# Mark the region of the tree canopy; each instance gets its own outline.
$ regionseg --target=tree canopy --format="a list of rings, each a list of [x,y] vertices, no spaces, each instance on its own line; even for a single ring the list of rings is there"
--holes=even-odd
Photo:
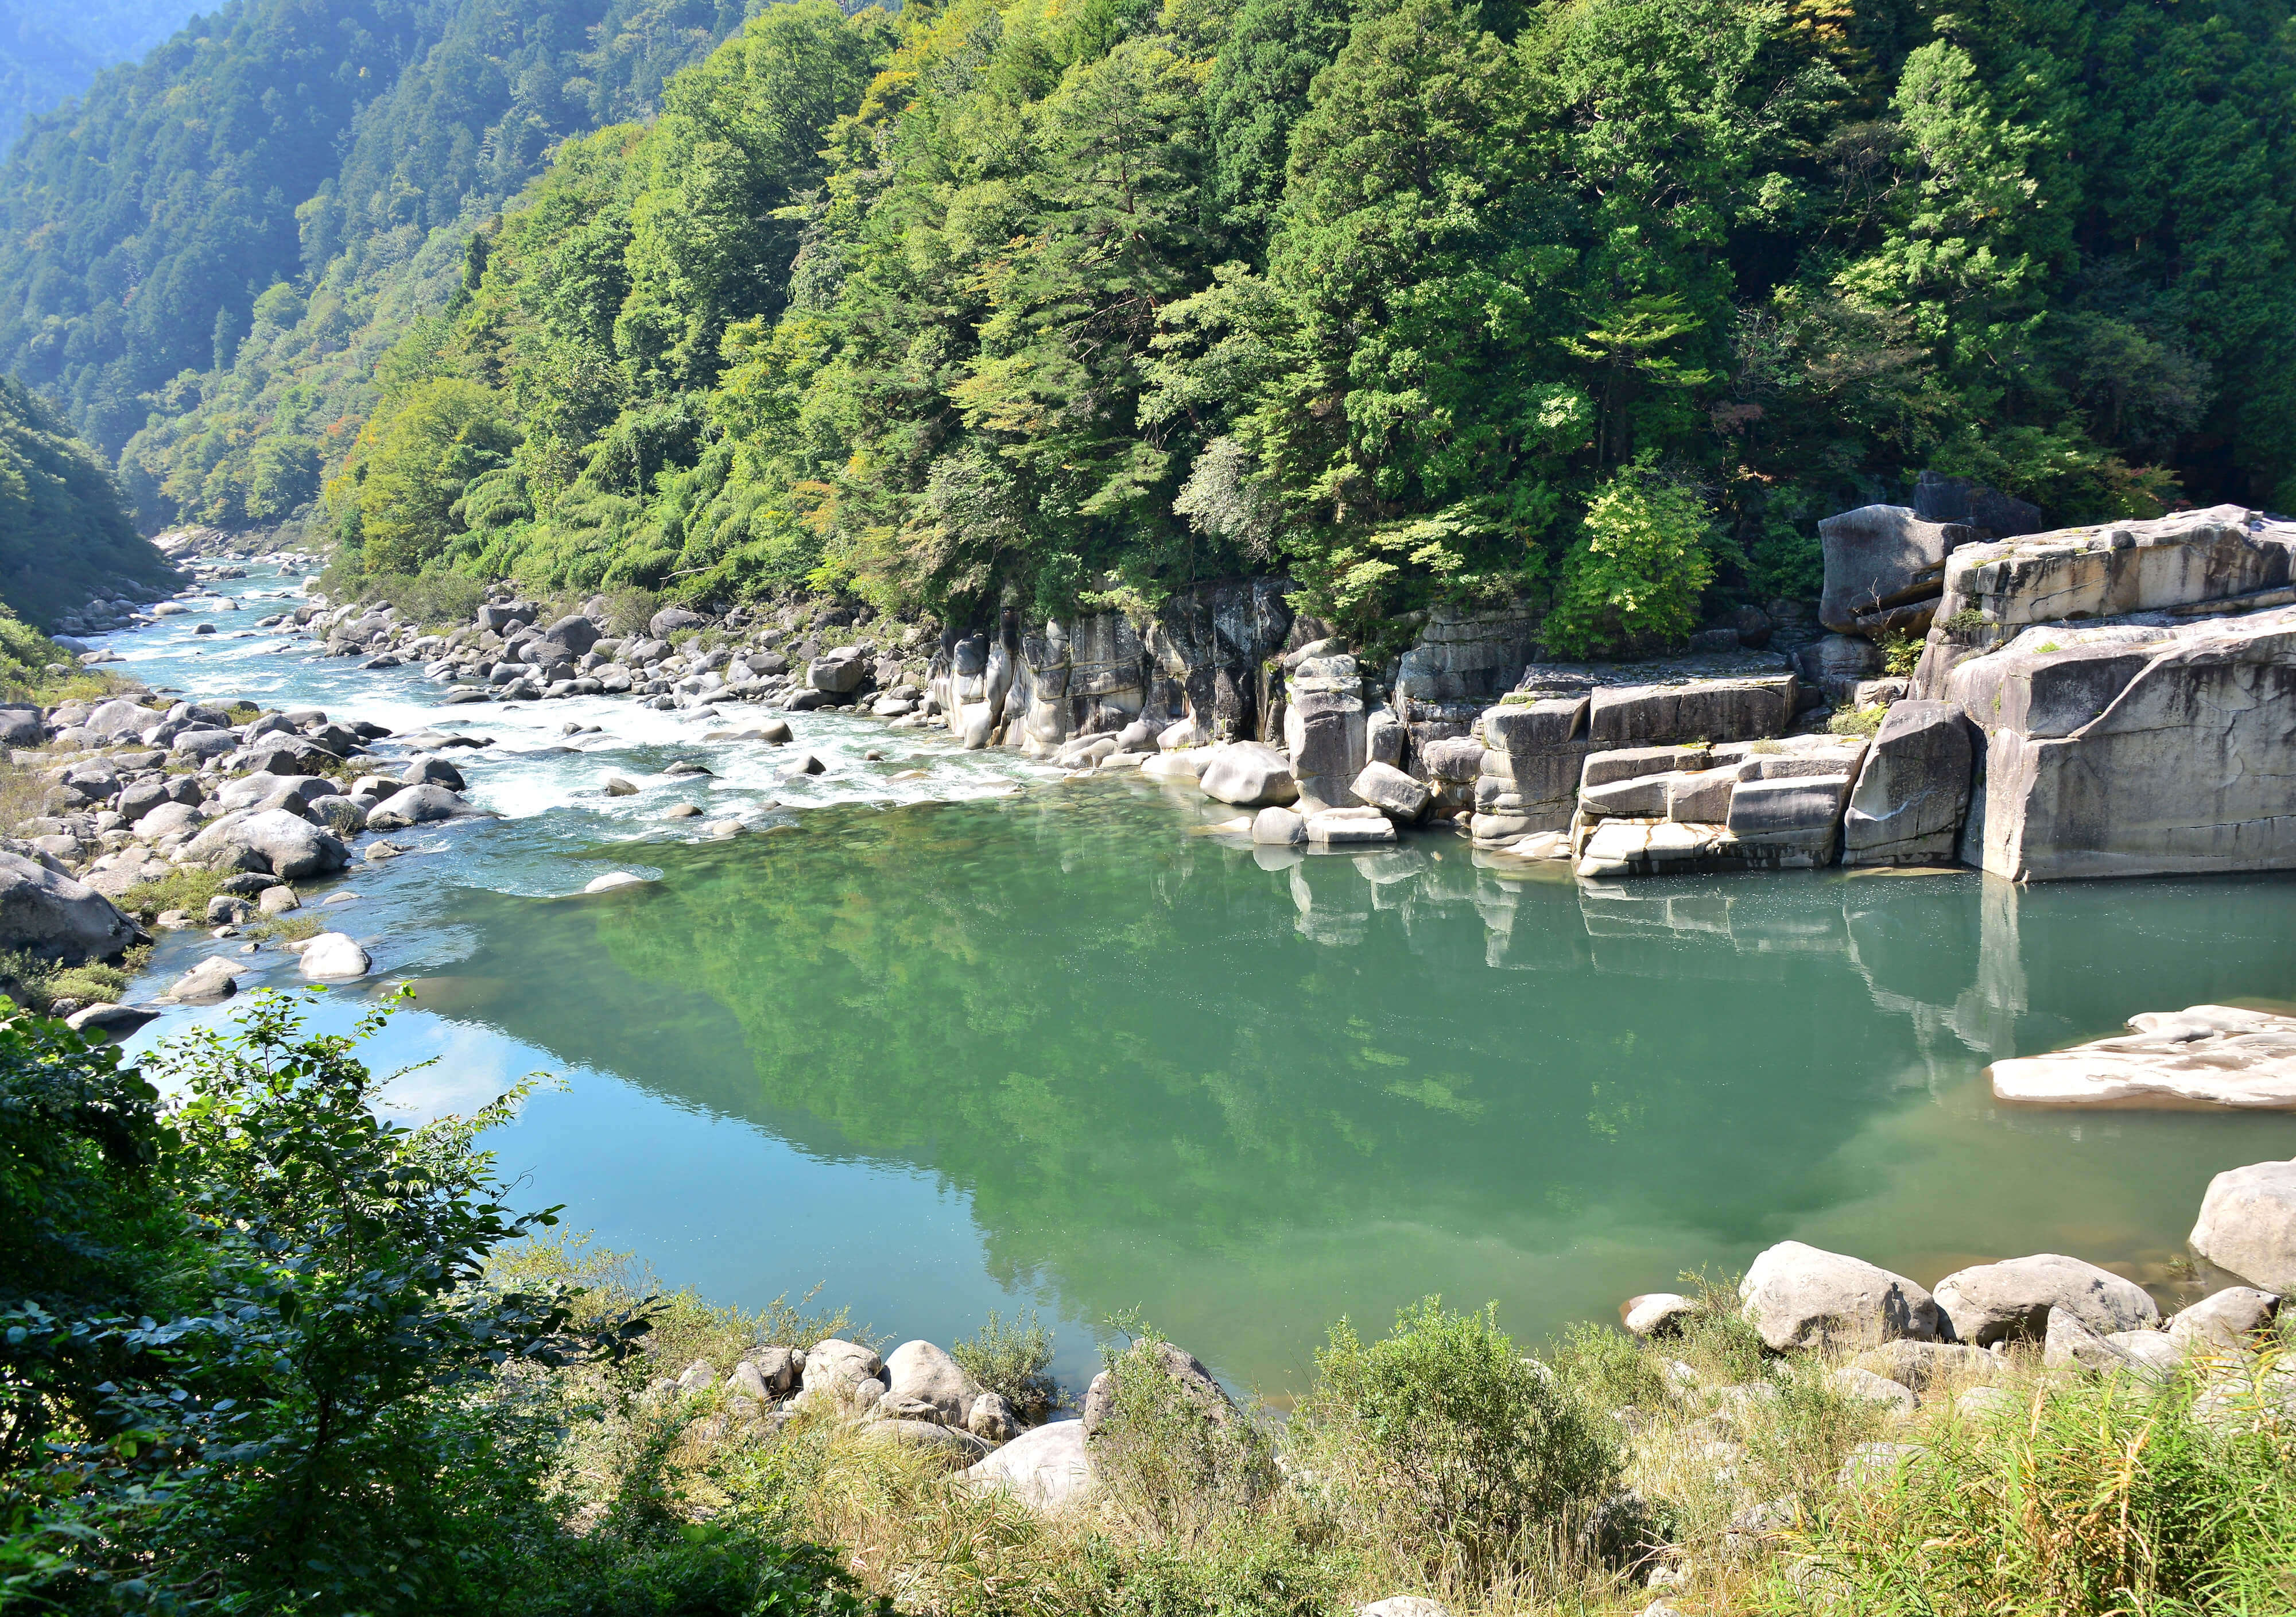
[[[395,412],[435,409],[446,380],[485,390],[490,436],[365,562],[516,573],[543,587],[625,583],[715,596],[810,583],[948,612],[1148,603],[1193,577],[1283,569],[1320,612],[1367,633],[1435,601],[1575,598],[1631,562],[1741,599],[1815,591],[1818,515],[1904,491],[1923,468],[1979,477],[2067,521],[2155,512],[2182,498],[2296,506],[2291,249],[2296,225],[2296,40],[2286,0],[2097,1],[1945,11],[1911,0],[1798,7],[1765,0],[936,0],[892,13],[778,4],[668,80],[650,122],[643,72],[570,110],[442,43],[345,125],[351,157],[294,207],[298,257],[247,275],[231,316],[145,333],[146,300],[194,274],[195,253],[158,257],[126,303],[88,295],[116,248],[79,247],[35,172],[81,173],[59,126],[12,162],[4,349],[111,449],[144,520],[271,521],[312,503],[354,548],[365,546]],[[135,243],[189,215],[91,208]],[[464,0],[455,29],[509,39],[496,0]],[[203,196],[246,198],[211,139]],[[584,63],[620,48],[594,27]]]

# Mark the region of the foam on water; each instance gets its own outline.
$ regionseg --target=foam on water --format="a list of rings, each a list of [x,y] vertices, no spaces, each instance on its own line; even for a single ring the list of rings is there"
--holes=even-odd
[[[307,599],[277,566],[250,565],[247,579],[223,581],[216,593],[185,600],[190,612],[92,641],[119,654],[124,669],[150,685],[202,699],[243,698],[268,707],[323,709],[334,720],[379,723],[402,737],[426,731],[490,740],[488,748],[453,748],[447,754],[465,776],[472,802],[510,822],[528,822],[518,835],[458,826],[450,843],[456,880],[504,892],[563,891],[563,862],[538,869],[536,857],[582,844],[708,840],[708,825],[732,818],[756,831],[790,825],[801,811],[838,804],[900,805],[997,797],[1054,777],[1059,772],[1008,751],[963,751],[942,730],[896,730],[871,718],[829,713],[786,714],[795,741],[781,745],[734,738],[768,718],[762,706],[729,702],[713,709],[657,710],[628,698],[601,695],[515,703],[447,704],[447,691],[413,666],[366,670],[359,658],[325,658],[316,643],[291,629],[255,630],[253,621]],[[384,743],[373,772],[395,774],[409,748]],[[633,795],[611,796],[606,782],[619,776],[640,789]],[[819,775],[799,774],[794,766],[808,752],[825,766]],[[699,817],[667,819],[667,810],[683,803],[703,810]],[[709,776],[668,774],[681,761],[702,764]]]

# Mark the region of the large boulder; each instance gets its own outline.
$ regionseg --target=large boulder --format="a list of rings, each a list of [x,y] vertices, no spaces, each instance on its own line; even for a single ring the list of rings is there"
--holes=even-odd
[[[1931,1293],[1911,1280],[1857,1259],[1790,1241],[1775,1244],[1758,1256],[1739,1285],[1742,1311],[1774,1351],[1822,1349],[1857,1352],[1895,1339],[1931,1340],[1938,1334],[1939,1309]]]
[[[578,660],[594,647],[602,634],[598,626],[590,617],[576,614],[561,619],[552,624],[538,644],[529,654],[535,661],[548,666],[559,661]]]
[[[2218,1106],[2247,1111],[2296,1109],[2296,1017],[2234,1006],[2196,1005],[2177,1013],[2146,1013],[2129,1018],[2125,1035],[2028,1057],[2003,1058],[1988,1069],[1995,1096],[2007,1103],[2040,1105],[2090,1104],[2117,1108]]]
[[[161,722],[166,715],[144,708],[127,699],[115,699],[96,706],[84,722],[84,727],[110,741],[119,741],[138,736]]]
[[[667,641],[670,636],[682,630],[702,628],[709,620],[701,614],[684,607],[665,607],[652,615],[648,627],[650,635],[654,641]]]
[[[208,827],[186,845],[185,856],[214,867],[266,872],[290,882],[343,870],[350,862],[349,851],[337,837],[286,808],[273,808],[225,816]]]
[[[2296,1289],[2296,1161],[2273,1161],[2234,1169],[2216,1175],[2210,1183],[2188,1241],[2195,1252],[2210,1262],[2259,1288],[2283,1295]]]
[[[2158,1307],[2140,1285],[2082,1260],[2058,1254],[2040,1254],[1961,1269],[1941,1280],[1933,1293],[1936,1304],[1958,1342],[1983,1348],[2002,1341],[2038,1342],[2045,1335],[2051,1309],[2062,1309],[2099,1334],[2151,1327],[2160,1317]]]
[[[883,1362],[874,1350],[842,1339],[828,1338],[816,1343],[807,1355],[802,1372],[802,1397],[808,1404],[824,1403],[841,1412],[856,1416],[867,1413],[884,1395]]]
[[[1428,786],[1399,769],[1374,760],[1365,764],[1350,785],[1352,797],[1400,824],[1414,824],[1424,816],[1434,794]]]
[[[1199,778],[1199,785],[1207,795],[1240,807],[1280,806],[1294,803],[1300,796],[1289,759],[1275,750],[1260,743],[1239,742],[1218,747]]]
[[[869,661],[855,647],[844,647],[830,652],[808,665],[806,677],[808,684],[814,689],[834,695],[847,694],[857,690],[870,673]]]
[[[946,1350],[927,1341],[904,1342],[883,1360],[888,1386],[879,1408],[886,1418],[923,1420],[955,1426],[964,1426],[973,1403],[983,1391]]]
[[[1892,705],[1867,752],[1847,804],[1842,833],[1842,862],[1849,866],[1930,864],[1953,861],[1972,793],[1977,746],[1968,720],[1957,706],[1949,702],[1907,701]]]
[[[2282,1300],[2278,1295],[2250,1287],[2234,1285],[2180,1310],[2167,1322],[2166,1333],[2185,1353],[2201,1352],[2221,1355],[2245,1350],[2276,1319]]]
[[[29,952],[45,958],[74,962],[114,958],[140,939],[138,929],[104,895],[64,874],[14,853],[0,852],[0,950]]]
[[[1029,1507],[1044,1512],[1058,1511],[1077,1498],[1091,1486],[1093,1476],[1084,1424],[1078,1419],[1049,1423],[1022,1434],[966,1470],[964,1475],[976,1485],[1008,1491]]]
[[[1940,594],[1942,570],[1949,554],[1984,536],[1969,525],[1923,521],[1908,507],[1874,504],[1823,519],[1817,525],[1824,557],[1824,579],[1820,604],[1821,622],[1838,634],[1856,634],[1888,609],[1936,601]]]
[[[388,831],[410,825],[462,817],[483,817],[486,813],[445,786],[429,783],[408,786],[384,799],[368,812],[367,824],[373,830]]]

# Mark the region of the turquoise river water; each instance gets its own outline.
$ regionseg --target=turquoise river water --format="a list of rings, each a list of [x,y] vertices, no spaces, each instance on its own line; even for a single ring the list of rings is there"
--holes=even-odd
[[[398,835],[423,851],[348,874],[332,919],[374,953],[372,985],[329,994],[316,1019],[340,1026],[390,985],[415,988],[372,1055],[380,1068],[436,1061],[398,1087],[412,1114],[467,1108],[529,1072],[554,1078],[492,1142],[524,1205],[564,1204],[566,1224],[719,1300],[750,1304],[814,1290],[893,1338],[964,1336],[990,1310],[1035,1309],[1059,1332],[1062,1371],[1085,1374],[1099,1322],[1133,1309],[1235,1383],[1280,1395],[1340,1315],[1375,1326],[1422,1294],[1480,1306],[1533,1341],[1697,1269],[1726,1274],[1783,1237],[1856,1252],[1929,1283],[1965,1262],[2046,1249],[2101,1261],[2172,1294],[2177,1254],[2211,1173],[2296,1150],[2296,1117],[2016,1112],[1992,1103],[1985,1063],[2108,1033],[2136,1011],[2296,999],[2296,882],[2271,878],[2013,888],[1972,875],[1812,874],[1674,879],[1601,887],[1482,858],[1448,835],[1374,855],[1299,857],[1203,834],[1214,806],[1130,776],[1073,781],[1023,759],[837,715],[793,718],[828,772],[784,781],[777,749],[701,740],[713,723],[605,699],[445,709],[414,669],[373,671],[246,628],[287,585],[260,575],[160,626],[108,637],[142,679],[188,692],[494,737],[491,749],[455,755],[495,819]],[[147,997],[217,943],[198,932],[169,936],[135,997]],[[660,811],[682,800],[749,819],[754,833],[711,842]],[[609,896],[569,896],[611,868],[659,879]],[[172,1011],[134,1049],[231,1012]],[[708,761],[714,781],[660,774],[686,757]],[[640,783],[636,797],[606,797],[609,773]],[[293,983],[291,956],[251,981]]]

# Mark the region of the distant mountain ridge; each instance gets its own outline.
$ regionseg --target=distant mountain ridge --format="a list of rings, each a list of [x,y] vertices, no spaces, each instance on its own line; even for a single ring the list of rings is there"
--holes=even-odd
[[[447,232],[443,283],[450,289],[462,234],[537,172],[557,140],[649,111],[663,79],[742,23],[742,0],[234,0],[134,63],[101,72],[83,99],[37,119],[0,166],[0,364],[54,402],[80,436],[110,457],[151,421],[193,415],[258,326],[258,302],[271,288],[296,287],[296,316],[284,324],[316,357],[337,351],[377,299],[422,305],[410,283],[441,278],[423,250],[433,233]],[[228,427],[194,456],[193,484],[239,446]],[[321,432],[350,400],[332,398],[310,425]],[[138,499],[146,523],[173,516]],[[301,489],[291,465],[271,486]],[[132,496],[156,490],[129,476]]]
[[[0,0],[0,156],[14,144],[28,119],[51,111],[86,90],[101,69],[142,56],[197,12],[192,0],[94,0],[70,5],[29,4],[27,0]]]

